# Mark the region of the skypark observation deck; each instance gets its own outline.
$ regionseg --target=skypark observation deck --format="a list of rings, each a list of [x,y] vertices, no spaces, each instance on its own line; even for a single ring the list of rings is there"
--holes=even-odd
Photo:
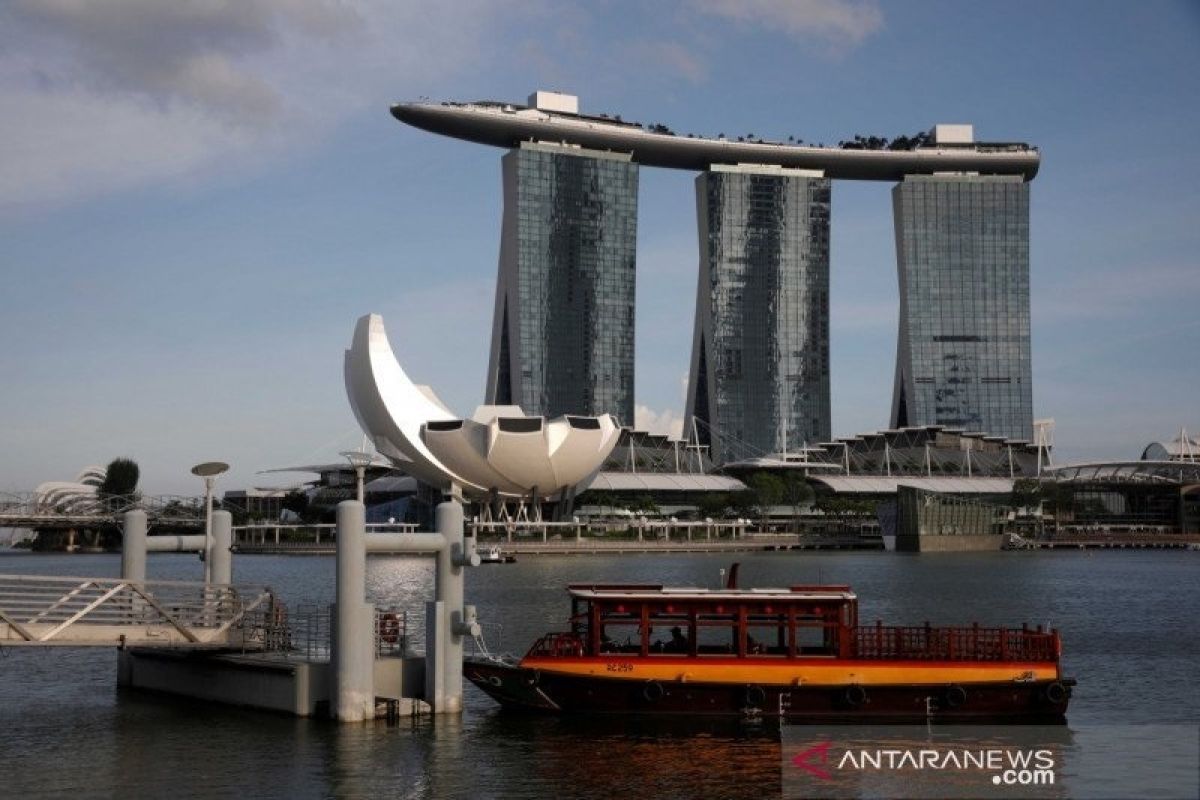
[[[524,141],[558,142],[595,150],[629,153],[635,162],[647,166],[705,171],[715,164],[762,164],[822,171],[827,178],[887,181],[902,181],[906,175],[945,173],[977,173],[983,175],[1020,175],[1026,182],[1036,177],[1040,164],[1040,152],[1024,143],[967,143],[925,145],[911,150],[870,150],[812,146],[760,140],[744,141],[674,134],[662,126],[645,127],[618,119],[486,101],[473,103],[425,102],[394,104],[392,114],[399,121],[430,132],[497,147],[512,148]]]

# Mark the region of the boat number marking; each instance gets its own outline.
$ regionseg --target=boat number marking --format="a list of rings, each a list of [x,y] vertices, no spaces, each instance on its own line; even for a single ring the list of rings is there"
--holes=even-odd
[[[632,672],[634,669],[632,662],[608,662],[605,669],[609,672]]]

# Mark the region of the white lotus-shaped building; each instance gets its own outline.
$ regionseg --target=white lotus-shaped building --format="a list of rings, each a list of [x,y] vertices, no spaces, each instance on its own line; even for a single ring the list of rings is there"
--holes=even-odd
[[[551,498],[568,491],[594,476],[618,441],[620,429],[612,415],[588,417],[566,415],[551,419],[526,416],[518,406],[480,406],[470,419],[459,418],[442,403],[428,386],[415,385],[401,368],[388,341],[382,318],[374,314],[359,318],[350,349],[345,352],[344,372],[348,399],[363,431],[372,439],[377,450],[407,472],[432,485],[446,488],[455,483],[469,494]]]

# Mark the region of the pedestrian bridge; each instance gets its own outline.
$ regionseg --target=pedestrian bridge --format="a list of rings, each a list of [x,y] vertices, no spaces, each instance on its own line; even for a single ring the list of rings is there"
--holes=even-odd
[[[272,645],[275,637],[286,636],[286,612],[269,587],[223,585],[198,582],[158,581],[137,582],[107,578],[0,575],[0,646],[51,646],[211,648],[263,649]]]

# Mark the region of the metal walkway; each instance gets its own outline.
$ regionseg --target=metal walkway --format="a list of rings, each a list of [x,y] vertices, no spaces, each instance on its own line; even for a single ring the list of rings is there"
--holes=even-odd
[[[270,588],[162,581],[132,583],[121,579],[18,575],[0,575],[0,646],[115,646],[261,649],[281,629],[286,629],[286,612]]]

